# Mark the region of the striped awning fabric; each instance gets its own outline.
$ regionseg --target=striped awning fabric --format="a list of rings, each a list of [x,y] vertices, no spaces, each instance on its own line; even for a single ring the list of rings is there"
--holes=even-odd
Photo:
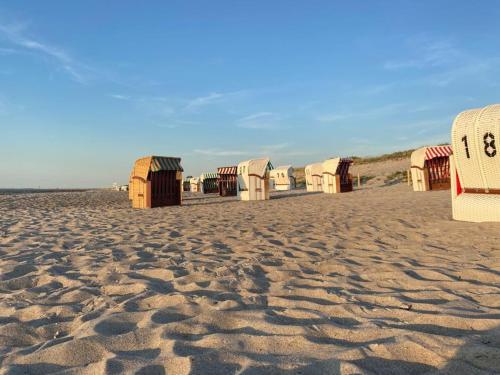
[[[446,146],[441,146],[427,147],[425,152],[425,156],[426,160],[430,160],[435,158],[438,157],[447,157],[451,155],[452,153],[452,149],[451,145],[444,145]]]
[[[164,171],[184,171],[180,164],[181,160],[180,158],[170,157],[165,157],[153,156],[152,158],[150,170],[153,172]]]
[[[218,175],[217,173],[205,173],[200,176],[203,180],[211,179],[215,179],[219,176]]]
[[[237,173],[237,166],[233,166],[229,167],[222,167],[218,168],[218,174],[223,174],[236,175]]]

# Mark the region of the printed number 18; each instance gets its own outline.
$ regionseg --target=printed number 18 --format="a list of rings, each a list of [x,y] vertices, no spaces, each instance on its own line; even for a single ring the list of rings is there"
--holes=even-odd
[[[495,136],[490,132],[486,132],[488,133],[485,133],[483,138],[484,144],[484,150],[485,154],[489,157],[492,157],[496,156],[497,152],[495,141]],[[461,140],[464,144],[467,158],[470,159],[470,154],[469,152],[467,136],[463,136]]]

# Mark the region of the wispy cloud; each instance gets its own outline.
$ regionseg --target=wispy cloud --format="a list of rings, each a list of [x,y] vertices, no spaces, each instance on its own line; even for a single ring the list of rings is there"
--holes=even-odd
[[[461,47],[451,39],[425,36],[416,36],[405,41],[408,51],[408,56],[404,58],[386,61],[382,66],[387,70],[419,70],[424,72],[428,72],[428,76],[417,80],[410,80],[405,82],[404,85],[418,85],[423,83],[427,85],[442,87],[446,87],[455,82],[460,82],[466,79],[482,80],[485,82],[491,82],[491,77],[486,78],[486,76],[491,75],[493,71],[499,70],[500,54],[496,56],[479,56],[475,53],[472,53]]]
[[[238,121],[240,122],[251,121],[274,115],[270,112],[257,112],[259,113],[252,114],[239,119]]]
[[[437,131],[435,129],[441,130],[445,128],[450,128],[454,117],[457,115],[455,113],[448,116],[444,116],[433,118],[426,119],[415,121],[398,122],[394,125],[389,126],[389,128],[394,129],[398,129],[411,130],[411,134],[417,135],[422,134],[428,133]]]
[[[57,63],[60,68],[65,72],[74,80],[85,85],[87,82],[87,78],[84,71],[89,69],[85,65],[77,61],[65,51],[63,49],[41,41],[33,37],[27,35],[26,25],[22,24],[8,24],[0,23],[0,35],[9,42],[18,48],[35,53],[48,58]],[[3,48],[4,52],[14,53],[18,51],[11,48]]]
[[[119,100],[128,101],[132,100],[132,97],[127,95],[115,94],[110,94],[109,96],[115,99]]]
[[[268,151],[273,152],[289,148],[292,145],[289,143],[281,143],[277,144],[265,145],[261,146],[261,150],[264,151]]]
[[[134,107],[145,114],[149,117],[173,120],[179,123],[183,123],[188,122],[192,123],[191,118],[196,117],[201,110],[206,110],[208,106],[244,96],[249,91],[242,90],[240,91],[222,93],[214,92],[207,95],[190,98],[170,96],[136,96],[123,93],[116,93],[108,94],[109,97],[117,100],[132,103]],[[231,113],[224,108],[218,108],[227,116]]]
[[[218,158],[216,157],[228,157],[232,156],[247,157],[262,157],[267,156],[273,158],[300,156],[308,156],[317,154],[317,151],[296,150],[291,143],[279,143],[277,144],[266,145],[256,148],[250,149],[237,149],[239,150],[231,149],[214,148],[202,149],[196,149],[192,151],[196,154]]]
[[[384,116],[400,112],[400,111],[408,105],[404,103],[393,103],[382,106],[366,110],[343,112],[327,114],[324,114],[316,116],[316,120],[322,123],[337,123],[343,121],[371,117],[377,117]]]
[[[280,124],[278,124],[280,119],[278,115],[274,113],[270,112],[257,112],[259,113],[252,114],[239,119],[236,122],[238,127],[242,128],[251,129],[270,129],[275,128]]]
[[[185,107],[187,109],[191,109],[199,107],[208,105],[222,100],[225,96],[224,94],[213,92],[208,95],[195,98],[189,101],[188,102]]]
[[[419,36],[415,38],[410,38],[406,43],[410,51],[412,57],[398,60],[389,60],[384,63],[384,68],[390,70],[413,68],[423,69],[424,68],[445,66],[456,61],[462,55],[462,51],[459,50],[451,40]]]
[[[0,55],[6,56],[7,55],[11,55],[15,54],[20,52],[19,51],[15,49],[11,48],[8,48],[0,47]]]
[[[166,121],[163,123],[155,123],[154,125],[159,128],[162,128],[173,129],[182,127],[199,125],[201,123],[194,121],[190,121],[174,119],[175,120]]]
[[[462,65],[428,76],[425,80],[429,84],[440,87],[445,87],[457,81],[463,80],[468,78],[472,78],[476,80],[476,84],[479,79],[483,79],[488,82],[492,82],[490,76],[491,72],[499,69],[500,57],[493,57],[491,58],[477,59],[473,58],[465,59]]]

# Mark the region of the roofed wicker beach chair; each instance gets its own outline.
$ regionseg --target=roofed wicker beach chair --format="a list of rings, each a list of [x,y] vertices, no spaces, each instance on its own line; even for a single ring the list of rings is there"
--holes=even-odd
[[[237,166],[231,166],[229,167],[221,167],[217,169],[218,173],[218,190],[220,196],[237,196]]]
[[[414,151],[411,156],[411,175],[414,191],[444,190],[450,188],[450,176],[449,157],[452,153],[452,149],[451,145],[423,147]]]
[[[333,194],[338,193],[349,192],[353,190],[353,184],[352,177],[349,173],[349,168],[353,161],[351,158],[338,158],[340,157],[326,160],[322,164],[323,169],[322,174],[322,184],[323,192]]]
[[[313,163],[315,164],[310,164],[305,167],[306,190],[309,192],[323,192],[322,183],[323,163]]]
[[[261,159],[255,159],[242,162],[238,164],[238,195],[241,200],[267,200],[270,198],[269,173],[273,168],[269,158],[263,158]]]
[[[182,200],[182,174],[183,170],[180,163],[182,159],[174,157],[150,156],[136,160],[130,176],[129,193],[133,208],[149,208],[174,205],[180,205]]]
[[[205,173],[200,176],[201,191],[205,194],[212,193],[218,193],[218,174],[216,173]]]
[[[451,134],[453,150],[453,154],[450,159],[451,187],[453,219],[458,220],[476,222],[500,222],[500,157],[499,153],[500,131],[500,103],[482,108],[469,110],[459,114],[454,121]]]
[[[272,180],[272,185],[274,185],[274,189],[280,191],[285,191],[292,190],[295,186],[295,179],[293,175],[294,171],[293,167],[290,165],[285,166],[279,166],[274,169],[270,171],[270,180]]]
[[[192,177],[193,176],[188,176],[184,179],[183,184],[183,191],[186,192],[190,191],[190,180]]]
[[[200,180],[198,177],[192,177],[190,180],[190,191],[193,192],[199,192],[201,191],[201,187]]]

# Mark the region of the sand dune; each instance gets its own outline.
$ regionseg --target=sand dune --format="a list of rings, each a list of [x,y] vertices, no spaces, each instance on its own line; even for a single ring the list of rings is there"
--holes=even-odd
[[[142,210],[130,210],[126,193],[101,191],[0,196],[0,374],[114,374],[118,373],[147,374],[318,374],[485,374],[500,373],[500,224],[475,224],[451,221],[449,192],[412,193],[407,186],[372,187],[342,195],[306,194],[304,190],[276,194],[268,202],[239,202],[232,198],[188,194],[184,206]]]

